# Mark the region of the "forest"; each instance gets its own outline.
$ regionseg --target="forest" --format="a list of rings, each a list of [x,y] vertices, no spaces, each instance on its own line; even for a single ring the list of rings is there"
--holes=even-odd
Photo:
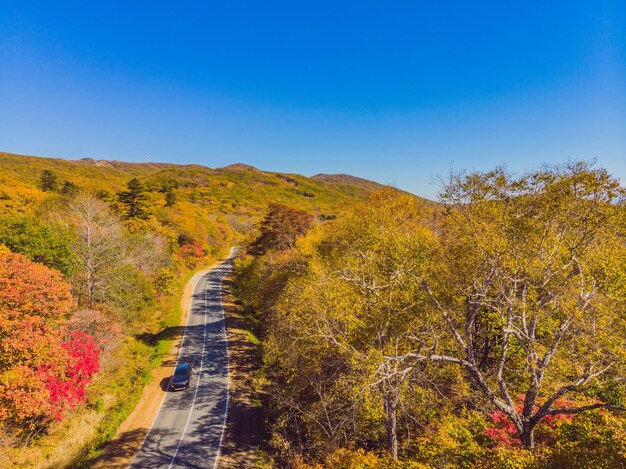
[[[614,468],[626,466],[626,191],[620,181],[591,163],[574,162],[511,176],[504,169],[451,175],[442,185],[438,207],[390,188],[372,193],[367,201],[353,203],[338,219],[311,226],[305,214],[285,216],[270,210],[246,254],[239,259],[236,286],[251,328],[259,338],[263,364],[256,388],[267,401],[268,447],[279,467],[311,468],[592,467]]]
[[[372,189],[349,183],[330,183],[302,176],[263,172],[242,164],[220,169],[152,163],[138,164],[88,159],[73,161],[0,153],[0,448],[0,467],[73,467],[90,464],[137,403],[153,369],[178,336],[182,288],[196,270],[212,264],[245,238],[263,217],[269,204],[279,202],[310,213],[311,220],[333,219],[345,205],[368,196]]]
[[[90,160],[66,161],[0,153],[0,466],[57,467],[88,466],[136,405],[153,369],[172,344],[181,314],[179,303],[183,286],[196,270],[211,264],[235,245],[241,245],[233,286],[260,361],[253,389],[265,411],[267,438],[262,444],[270,467],[314,468],[591,467],[626,466],[626,193],[621,181],[591,163],[575,162],[514,175],[502,170],[453,174],[442,183],[439,203],[432,202],[402,191],[344,175],[315,177],[265,172],[241,164],[223,168]]]

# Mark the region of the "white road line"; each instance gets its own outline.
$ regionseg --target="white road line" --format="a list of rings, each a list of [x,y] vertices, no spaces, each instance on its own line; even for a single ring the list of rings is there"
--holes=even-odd
[[[205,295],[204,328],[203,345],[201,355],[200,371],[199,374],[194,395],[185,426],[183,430],[178,444],[169,466],[168,469],[173,465],[180,447],[182,443],[192,416],[195,403],[198,391],[200,389],[205,352],[207,335],[207,325],[208,299],[209,283],[208,281],[205,290]]]
[[[220,458],[221,448],[227,422],[230,394],[230,368],[228,352],[228,342],[223,304],[223,293],[222,286],[224,275],[220,279],[219,289],[220,309],[221,307],[222,316],[223,332],[226,350],[226,369],[227,373],[226,388],[226,405],[223,424],[221,432],[219,444],[213,469],[216,469]],[[231,251],[229,258],[232,258],[234,247]]]
[[[178,366],[179,361],[181,356],[185,341],[187,329],[188,324],[191,312],[193,301],[193,297],[198,283],[205,274],[199,278],[191,292],[191,296],[187,310],[187,314],[186,323],[183,332],[183,338],[182,338],[175,365]],[[138,450],[135,454],[129,466],[130,468],[133,464],[137,456],[141,451],[145,442],[152,431],[155,424],[160,414],[161,409],[164,401],[167,396],[167,388],[161,399],[158,409],[150,427],[143,440]],[[169,389],[169,381],[167,387]]]

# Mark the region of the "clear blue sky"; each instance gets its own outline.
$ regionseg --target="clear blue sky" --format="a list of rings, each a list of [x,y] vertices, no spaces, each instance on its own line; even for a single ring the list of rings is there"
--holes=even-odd
[[[626,181],[626,2],[620,1],[432,1],[274,2],[270,1],[128,2],[37,2],[0,0],[0,151],[67,158],[92,158],[203,164],[214,168],[241,161],[266,170],[306,174],[346,172],[396,186],[432,198],[438,190],[431,177],[456,169],[485,169],[504,164],[513,172],[570,159],[593,159]]]

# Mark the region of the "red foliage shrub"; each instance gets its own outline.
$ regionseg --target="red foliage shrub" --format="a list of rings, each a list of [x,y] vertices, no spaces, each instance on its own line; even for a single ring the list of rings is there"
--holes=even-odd
[[[514,424],[504,412],[498,410],[489,414],[489,419],[493,425],[486,428],[484,432],[495,444],[507,447],[517,447],[521,446],[518,434]],[[537,428],[537,443],[545,443],[554,440],[556,436],[555,431],[560,423],[564,421],[570,421],[573,415],[559,414],[557,415],[549,415],[543,418]],[[525,395],[517,395],[516,411],[521,414],[525,397]],[[572,402],[562,399],[555,402],[556,406],[560,408],[568,408],[572,406]],[[532,412],[538,410],[536,405]]]
[[[53,407],[53,416],[60,420],[64,411],[70,409],[86,401],[86,389],[91,380],[92,375],[99,371],[99,365],[100,349],[91,336],[81,331],[67,331],[66,341],[62,343],[63,349],[67,352],[68,360],[65,372],[59,376],[53,373],[44,373],[46,385],[50,395],[50,401]]]

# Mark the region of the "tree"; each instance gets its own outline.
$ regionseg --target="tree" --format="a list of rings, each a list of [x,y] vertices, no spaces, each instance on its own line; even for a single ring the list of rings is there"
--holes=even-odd
[[[48,377],[63,378],[68,365],[67,355],[63,348],[59,331],[74,304],[68,285],[63,282],[60,274],[40,264],[33,263],[21,254],[0,253],[0,421],[34,424],[52,416],[55,410],[55,403],[51,402]]]
[[[24,254],[31,260],[42,263],[67,275],[70,273],[74,259],[72,251],[72,237],[66,233],[62,233],[50,226],[43,223],[36,218],[24,216],[1,216],[0,221],[0,242],[14,252]]]
[[[170,186],[168,186],[166,191],[165,194],[165,206],[168,207],[172,207],[176,202],[177,198],[176,193],[174,187]]]
[[[80,187],[76,184],[70,181],[65,180],[59,192],[64,195],[69,197],[73,197],[77,195],[80,191]]]
[[[622,402],[603,390],[613,387],[623,388],[626,360],[623,288],[626,284],[626,254],[624,212],[624,188],[603,169],[595,169],[585,163],[574,163],[559,168],[538,170],[515,178],[500,170],[452,177],[442,193],[448,209],[441,226],[440,248],[430,271],[418,279],[428,300],[430,314],[438,319],[439,325],[412,355],[419,360],[455,365],[464,369],[475,390],[511,421],[523,448],[534,448],[534,428],[550,416],[569,415],[601,408],[618,409]],[[563,407],[558,403],[565,399],[583,399],[582,404]],[[524,395],[521,407],[514,405],[516,395]],[[595,400],[589,403],[585,396],[592,396]],[[613,396],[624,396],[623,390]]]
[[[73,250],[76,260],[72,277],[72,282],[81,303],[92,305],[96,302],[104,300],[105,292],[112,280],[115,270],[120,264],[124,251],[124,241],[121,226],[118,219],[110,210],[107,204],[90,194],[83,193],[68,201],[67,206],[60,209],[58,217],[71,233],[75,240]]]
[[[365,430],[378,427],[367,414],[382,413],[382,433],[391,458],[398,459],[399,407],[408,394],[415,393],[420,369],[390,357],[406,354],[413,349],[415,325],[421,321],[421,303],[414,301],[421,286],[413,281],[424,267],[434,236],[423,225],[422,207],[417,198],[388,189],[373,194],[368,202],[349,210],[342,219],[307,236],[296,248],[300,263],[290,269],[291,278],[278,298],[269,327],[268,352],[269,369],[278,371],[273,377],[279,379],[275,391],[277,401],[292,408],[287,410],[311,438],[320,428],[334,446],[348,435],[356,439],[376,438]]]
[[[45,378],[46,386],[50,395],[50,402],[53,407],[53,416],[59,421],[62,417],[63,412],[72,408],[79,404],[86,402],[86,393],[87,387],[91,382],[91,377],[100,370],[100,349],[91,335],[75,330],[65,331],[65,337],[61,345],[69,360],[64,374],[60,376],[55,373],[46,373]]]
[[[126,220],[138,219],[142,220],[146,220],[149,218],[150,214],[147,208],[147,202],[148,198],[145,192],[145,188],[141,182],[136,178],[132,178],[127,184],[127,190],[118,192],[117,198],[122,207],[122,218]]]
[[[47,192],[56,191],[58,187],[58,179],[55,173],[50,170],[43,170],[39,179],[38,186],[42,191]]]
[[[292,248],[294,245],[296,238],[304,234],[314,226],[314,219],[312,215],[304,211],[291,208],[281,204],[274,203],[269,205],[269,209],[268,213],[260,225],[259,229],[260,233],[256,240],[250,245],[250,251],[255,254],[260,255],[272,249],[282,250]]]

